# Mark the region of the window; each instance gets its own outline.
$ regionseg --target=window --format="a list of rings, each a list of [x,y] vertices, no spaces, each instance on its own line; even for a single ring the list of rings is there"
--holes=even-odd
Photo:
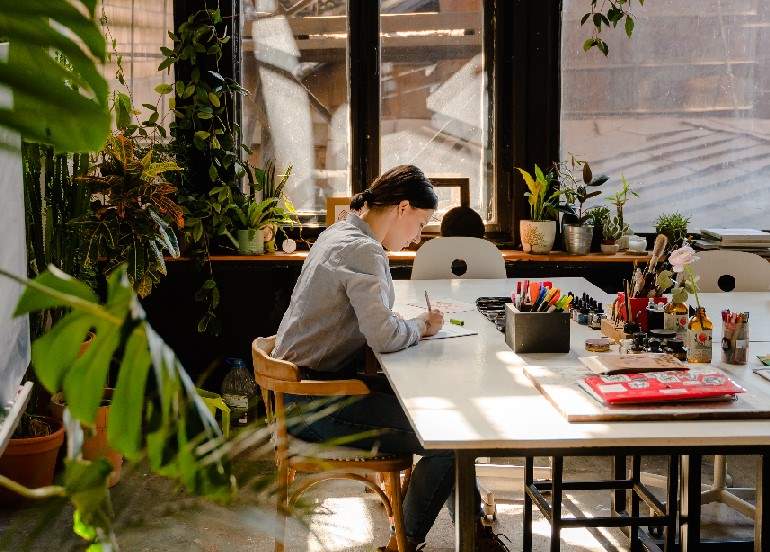
[[[139,109],[142,103],[156,104],[158,96],[154,89],[159,83],[174,83],[173,70],[169,72],[156,70],[162,59],[161,46],[174,47],[167,33],[174,26],[173,11],[173,0],[104,0],[102,4],[110,35],[115,39],[117,52],[123,58],[122,63],[125,74],[125,79],[135,106]],[[125,90],[115,79],[116,66],[114,62],[105,66],[105,75],[109,82],[111,90]],[[162,119],[168,123],[171,117],[164,117],[167,111],[167,102],[160,102],[159,109]],[[108,51],[112,48],[108,38]]]
[[[382,0],[380,11],[381,53],[380,159],[382,172],[398,164],[416,164],[430,177],[468,178],[470,182],[470,206],[476,210],[489,222],[495,222],[493,177],[491,171],[492,141],[490,131],[491,99],[485,67],[484,44],[482,36],[484,24],[482,0]],[[460,204],[460,190],[456,188],[439,188],[439,213]]]
[[[658,214],[677,210],[691,217],[692,231],[711,226],[768,227],[767,213],[770,202],[770,59],[767,54],[767,29],[770,24],[770,6],[759,0],[658,0],[636,8],[636,23],[633,38],[627,39],[621,28],[603,34],[611,49],[607,59],[595,50],[583,55],[582,44],[589,30],[578,23],[588,3],[581,0],[564,0],[562,34],[562,93],[561,140],[562,157],[571,152],[591,161],[595,172],[610,174],[609,192],[619,185],[621,173],[641,195],[628,203],[625,216],[635,231],[651,231]]]
[[[242,84],[251,93],[243,100],[242,121],[244,140],[253,150],[251,161],[261,167],[269,160],[274,160],[279,170],[292,164],[293,175],[287,184],[286,193],[306,220],[322,220],[326,197],[351,195],[349,172],[349,105],[347,79],[347,25],[346,2],[342,0],[319,2],[268,0],[242,0],[241,5]]]

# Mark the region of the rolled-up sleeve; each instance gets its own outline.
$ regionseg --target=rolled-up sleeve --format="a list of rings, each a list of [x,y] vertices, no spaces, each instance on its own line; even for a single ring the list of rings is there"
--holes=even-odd
[[[403,349],[416,343],[420,338],[424,330],[424,321],[417,319],[405,320],[396,315],[389,306],[388,287],[390,277],[387,259],[372,245],[367,244],[344,251],[345,261],[339,265],[338,272],[341,282],[358,319],[359,327],[369,346],[376,352],[391,352]]]

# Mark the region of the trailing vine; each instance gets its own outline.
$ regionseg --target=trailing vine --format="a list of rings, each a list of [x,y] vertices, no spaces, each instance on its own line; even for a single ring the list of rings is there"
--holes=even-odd
[[[250,153],[249,148],[240,144],[241,129],[239,124],[232,120],[237,97],[248,92],[235,80],[221,76],[219,68],[223,48],[230,40],[227,27],[218,9],[204,9],[193,14],[174,32],[169,32],[174,48],[161,47],[163,58],[158,70],[168,70],[173,64],[177,69],[177,79],[174,85],[161,85],[157,90],[160,94],[169,96],[169,107],[173,110],[174,118],[170,125],[171,136],[170,149],[185,170],[178,175],[179,201],[185,216],[184,236],[190,248],[189,253],[206,276],[194,299],[203,305],[204,313],[198,323],[198,331],[218,335],[221,327],[216,315],[220,294],[210,259],[210,246],[234,228],[227,207],[243,195],[240,185],[241,179],[246,175],[250,185],[255,186],[253,170],[241,157],[241,151]],[[186,74],[189,78],[178,78]]]
[[[631,9],[632,0],[602,0],[601,6],[597,8],[598,0],[591,0],[591,11],[584,14],[581,20],[581,27],[590,19],[593,25],[592,36],[584,41],[583,48],[585,52],[595,47],[607,57],[610,48],[600,35],[603,26],[609,28],[615,28],[620,21],[624,21],[624,29],[629,39],[632,36],[635,25],[635,21]],[[644,6],[644,0],[638,0],[640,6]]]

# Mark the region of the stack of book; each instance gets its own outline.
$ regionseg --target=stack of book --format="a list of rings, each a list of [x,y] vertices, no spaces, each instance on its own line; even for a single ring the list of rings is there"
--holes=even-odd
[[[766,257],[770,257],[770,232],[761,230],[740,228],[708,228],[700,230],[702,238],[693,242],[694,247],[702,250],[723,249],[721,248],[748,251]]]
[[[719,369],[711,366],[692,368],[668,354],[645,354],[620,355],[614,354],[580,358],[582,362],[592,373],[577,384],[596,400],[605,405],[674,403],[706,401],[732,401],[744,390]]]

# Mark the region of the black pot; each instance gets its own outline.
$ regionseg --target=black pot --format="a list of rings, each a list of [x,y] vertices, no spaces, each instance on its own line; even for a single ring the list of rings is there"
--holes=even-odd
[[[591,245],[591,252],[601,252],[601,245],[603,238],[603,223],[599,222],[593,226],[593,235]]]

